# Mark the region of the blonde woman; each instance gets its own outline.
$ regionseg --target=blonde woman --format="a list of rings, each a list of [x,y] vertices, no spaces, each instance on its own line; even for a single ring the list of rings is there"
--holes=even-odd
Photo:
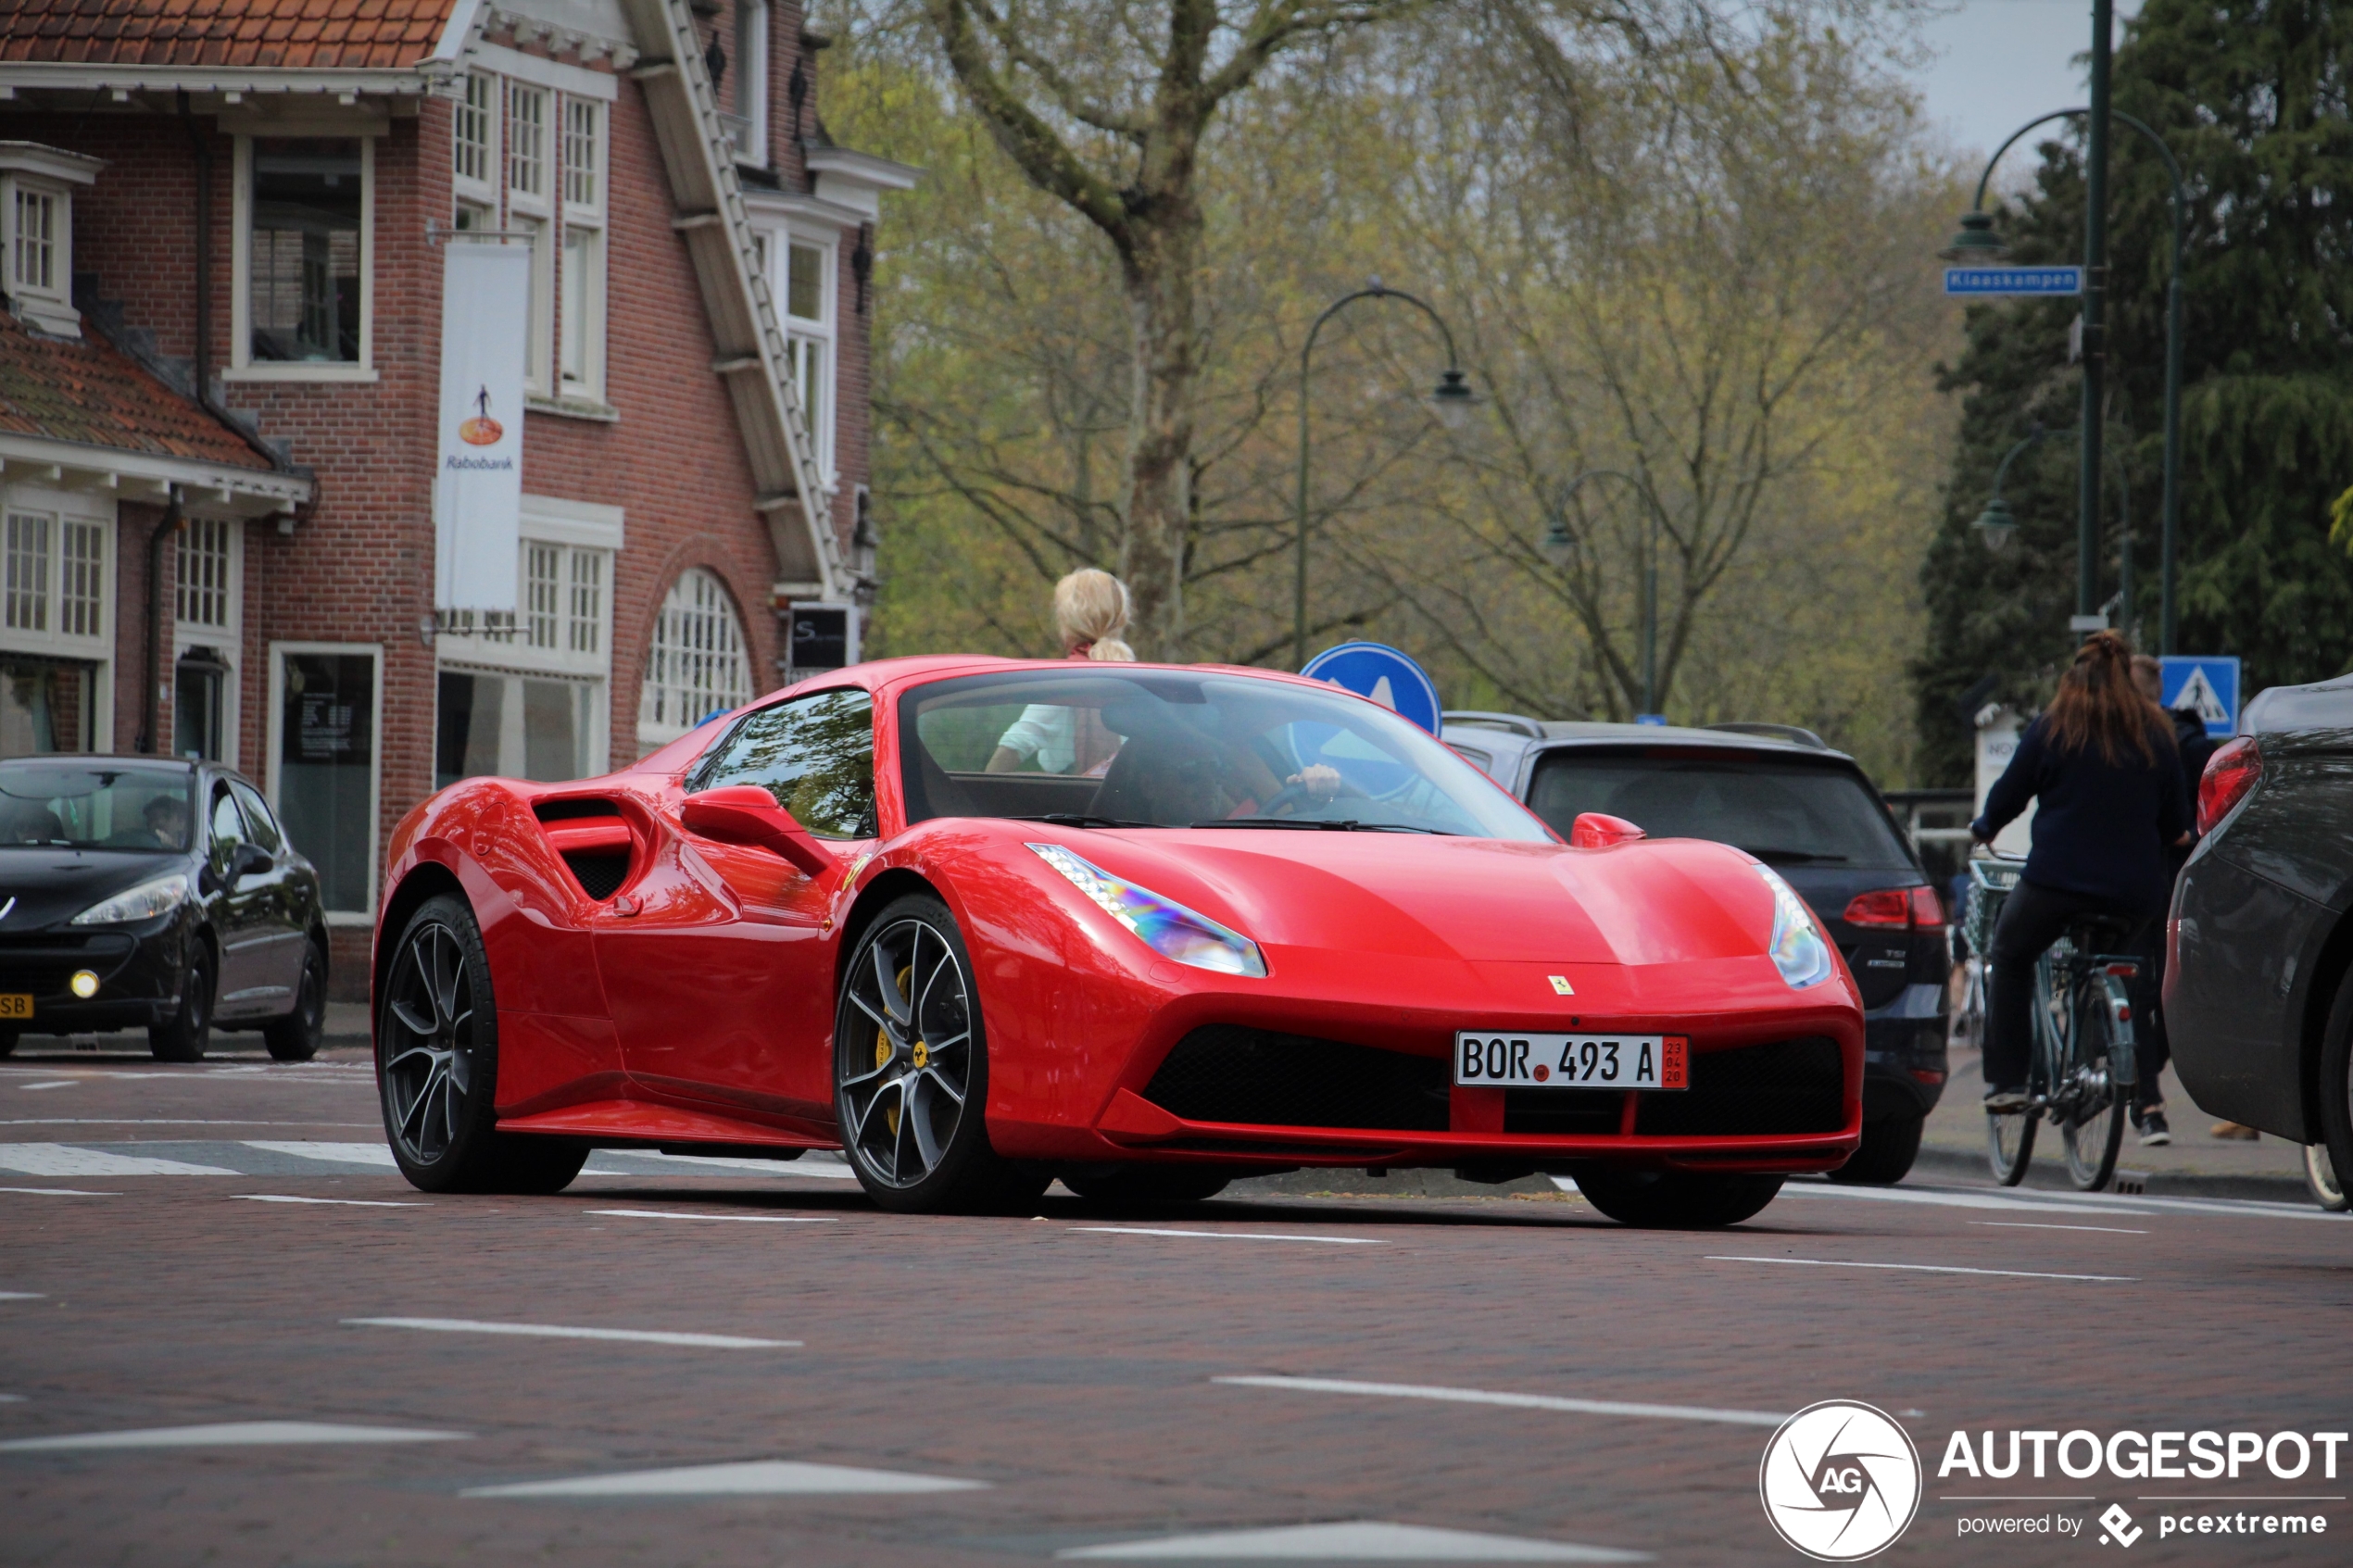
[[[1117,738],[1102,731],[1091,709],[1083,715],[1075,709],[1052,704],[1031,704],[1002,736],[986,769],[992,773],[1012,772],[1034,757],[1038,771],[1060,774],[1101,772],[1117,748]],[[1066,659],[1132,662],[1136,655],[1121,636],[1131,614],[1128,591],[1114,575],[1094,568],[1070,572],[1055,584],[1052,608]]]

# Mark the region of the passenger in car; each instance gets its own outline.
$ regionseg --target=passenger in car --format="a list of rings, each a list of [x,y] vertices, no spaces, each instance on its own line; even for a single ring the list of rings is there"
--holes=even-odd
[[[991,773],[1012,772],[1034,758],[1038,771],[1101,776],[1119,749],[1119,737],[1102,727],[1094,710],[1051,704],[1031,704],[1004,733],[985,769]],[[1066,574],[1054,587],[1053,611],[1067,659],[1114,662],[1133,661],[1133,650],[1120,636],[1131,614],[1128,592],[1116,577],[1100,570],[1085,569]]]

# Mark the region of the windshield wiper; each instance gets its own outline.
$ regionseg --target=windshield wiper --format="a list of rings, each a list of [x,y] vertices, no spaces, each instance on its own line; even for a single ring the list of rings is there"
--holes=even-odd
[[[1355,819],[1335,820],[1253,817],[1193,822],[1189,826],[1196,829],[1239,828],[1337,832],[1401,832],[1453,836],[1445,830],[1398,823],[1365,822]]]
[[[1793,864],[1836,862],[1845,862],[1851,859],[1847,855],[1814,852],[1792,848],[1768,847],[1761,847],[1743,845],[1739,847],[1758,859],[1769,863],[1787,863]]]
[[[1163,825],[1154,822],[1120,819],[1086,813],[1052,813],[1012,815],[1002,820],[1035,822],[1052,825],[1081,828],[1150,828]]]

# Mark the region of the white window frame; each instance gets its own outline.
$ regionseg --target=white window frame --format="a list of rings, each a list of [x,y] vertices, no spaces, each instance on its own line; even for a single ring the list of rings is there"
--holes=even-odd
[[[87,495],[28,486],[14,486],[0,492],[0,520],[11,513],[40,515],[50,521],[43,627],[38,630],[9,628],[0,614],[0,650],[38,656],[110,661],[114,652],[119,533],[111,506],[94,507]],[[63,631],[64,531],[68,523],[99,527],[104,555],[99,585],[99,630],[92,634],[75,635]],[[5,551],[5,521],[0,521],[0,551]]]
[[[376,195],[375,144],[383,131],[373,120],[333,126],[291,120],[285,128],[264,134],[261,139],[318,136],[358,139],[360,144],[362,193],[359,245],[360,324],[359,358],[356,364],[256,361],[251,357],[252,150],[255,134],[238,134],[234,140],[233,214],[232,361],[221,376],[231,382],[375,383],[379,378],[373,361],[373,272]]]
[[[66,182],[12,171],[0,177],[0,264],[7,293],[41,329],[62,335],[79,335],[79,314],[70,305],[72,265],[72,187]],[[51,205],[51,232],[48,238],[50,270],[47,284],[28,283],[18,272],[21,240],[19,203],[26,195],[48,200]]]
[[[607,345],[607,219],[610,176],[610,107],[596,97],[567,94],[557,99],[561,122],[558,141],[564,154],[559,176],[563,197],[552,244],[561,275],[555,289],[557,311],[576,304],[580,319],[580,362],[575,375],[565,369],[564,340],[575,328],[569,317],[556,322],[551,368],[560,399],[602,405],[605,397]],[[574,114],[585,111],[594,120],[589,141],[594,166],[587,187],[592,200],[574,201],[575,180],[571,157],[576,140],[573,132]],[[577,256],[571,242],[576,233],[580,239]]]
[[[292,654],[365,655],[371,659],[374,671],[371,719],[367,910],[325,909],[323,917],[329,925],[372,927],[381,897],[384,692],[387,651],[382,644],[276,641],[268,644],[268,704],[265,750],[268,765],[265,797],[283,832],[286,814],[281,795],[285,657]]]
[[[504,166],[505,83],[501,78],[486,71],[468,71],[460,96],[453,106],[451,118],[452,190],[456,199],[490,208],[495,225]],[[469,176],[459,166],[459,127],[464,116],[476,113],[483,117],[484,138],[481,144],[484,169],[479,176]],[[479,85],[486,100],[482,106],[472,106],[463,94]]]
[[[227,550],[225,596],[226,625],[187,621],[179,614],[184,584],[178,573],[179,558],[185,537],[174,546],[174,589],[172,606],[172,669],[164,677],[176,684],[178,661],[194,646],[211,649],[229,671],[222,714],[222,760],[232,767],[241,766],[241,721],[245,523],[240,520],[191,517],[185,521],[191,530],[204,523],[226,529]],[[176,729],[176,688],[169,715]]]
[[[765,169],[770,166],[769,99],[771,91],[772,11],[766,0],[736,0],[736,23],[733,41],[738,56],[732,63],[735,90],[730,138],[734,143],[734,160],[737,165]]]
[[[659,604],[638,677],[636,721],[638,753],[641,757],[691,732],[705,715],[700,712],[682,715],[680,720],[654,721],[646,715],[663,617],[668,611],[670,597],[698,573],[717,583],[722,606],[737,643],[735,652],[743,671],[743,684],[736,707],[759,695],[750,639],[744,618],[724,575],[709,567],[690,566],[683,569],[671,582]],[[713,692],[704,700],[724,701],[734,693]],[[665,688],[673,692],[685,689],[681,682],[663,682]]]
[[[818,377],[823,395],[811,433],[822,479],[830,486],[837,479],[835,434],[839,380],[838,329],[839,234],[821,230],[788,227],[776,231],[769,245],[772,300],[790,350],[804,343],[814,344],[823,360]],[[813,248],[820,257],[819,299],[822,320],[812,321],[791,315],[788,273],[795,246]],[[793,353],[793,362],[798,374],[799,353]]]

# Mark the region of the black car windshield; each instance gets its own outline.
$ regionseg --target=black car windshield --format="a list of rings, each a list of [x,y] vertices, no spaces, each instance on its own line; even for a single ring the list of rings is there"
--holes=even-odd
[[[1776,866],[1824,865],[1875,870],[1911,869],[1913,862],[1887,814],[1862,781],[1842,768],[1768,757],[1655,747],[1638,751],[1561,748],[1540,758],[1529,794],[1531,809],[1565,836],[1580,812],[1602,812],[1633,822],[1653,837],[1696,837],[1734,845]]]
[[[1541,842],[1545,833],[1516,803],[1426,732],[1360,699],[1285,681],[1098,665],[962,677],[917,687],[901,698],[900,735],[909,822],[951,816],[1060,820],[1073,826],[1239,827],[1427,833]]]
[[[0,763],[0,846],[48,846],[115,850],[184,851],[189,847],[192,815],[190,794],[192,775],[183,769],[19,760]]]

